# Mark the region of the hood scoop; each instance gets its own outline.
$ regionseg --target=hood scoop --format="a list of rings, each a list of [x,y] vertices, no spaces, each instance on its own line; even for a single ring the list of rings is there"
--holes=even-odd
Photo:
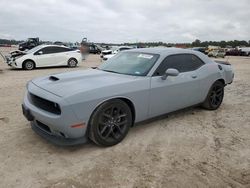
[[[49,79],[49,80],[53,81],[57,81],[60,80],[58,77],[54,76],[50,76]]]

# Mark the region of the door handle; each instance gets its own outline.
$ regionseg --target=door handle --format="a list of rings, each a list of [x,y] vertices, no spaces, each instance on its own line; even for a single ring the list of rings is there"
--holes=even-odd
[[[192,75],[191,77],[195,79],[196,77],[197,79],[197,75]]]

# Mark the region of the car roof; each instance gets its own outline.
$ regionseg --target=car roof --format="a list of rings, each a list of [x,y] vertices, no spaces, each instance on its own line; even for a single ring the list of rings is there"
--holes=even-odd
[[[198,52],[193,50],[187,49],[177,48],[169,47],[171,48],[163,47],[156,47],[152,48],[140,48],[128,50],[131,52],[134,52],[149,53],[162,55],[166,56],[165,55],[177,54],[184,53],[188,53],[195,54],[200,52]]]
[[[197,56],[205,63],[211,63],[213,62],[209,57],[202,53],[201,52],[189,49],[176,48],[172,47],[169,48],[165,47],[156,47],[152,48],[142,48],[132,49],[128,51],[131,52],[147,53],[154,54],[158,54],[162,57],[158,60],[161,61],[165,58],[170,55],[181,54],[192,54]]]
[[[68,48],[68,47],[63,45],[59,45],[51,44],[53,45],[46,44],[43,44],[39,45],[41,48],[48,47],[59,47]]]
[[[121,49],[119,48],[127,48],[132,49],[134,47],[128,46],[120,46],[117,48]]]

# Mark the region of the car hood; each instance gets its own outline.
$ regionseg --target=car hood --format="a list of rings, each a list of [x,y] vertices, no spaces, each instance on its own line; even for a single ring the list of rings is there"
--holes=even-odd
[[[101,70],[95,69],[88,69],[86,70],[69,72],[65,73],[56,74],[44,77],[37,78],[33,80],[32,79],[32,83],[41,88],[60,97],[65,97],[70,96],[76,94],[80,92],[85,92],[111,86],[118,85],[125,83],[131,82],[137,78],[136,76],[125,75],[107,72]]]
[[[18,58],[24,56],[22,55],[26,55],[26,53],[22,51],[18,50],[15,50],[10,52],[10,56],[17,59]]]
[[[112,52],[112,50],[103,50],[102,53],[108,53]]]

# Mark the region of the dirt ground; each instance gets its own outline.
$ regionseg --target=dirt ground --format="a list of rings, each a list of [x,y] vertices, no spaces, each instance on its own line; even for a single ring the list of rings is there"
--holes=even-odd
[[[15,70],[11,69],[0,60],[0,109],[0,187],[13,187],[34,188],[38,187],[67,188],[90,187],[179,187],[250,187],[250,58],[244,57],[230,57],[229,61],[233,66],[236,76],[233,84],[226,87],[224,101],[221,107],[216,111],[207,111],[200,108],[191,108],[174,113],[157,120],[139,124],[131,129],[128,135],[123,142],[111,148],[103,148],[90,143],[84,145],[72,147],[58,147],[51,144],[33,132],[21,112],[21,105],[25,90],[25,83],[32,78],[48,74],[83,69],[100,63],[99,56],[92,55],[76,69],[60,68],[39,69],[31,71]]]

